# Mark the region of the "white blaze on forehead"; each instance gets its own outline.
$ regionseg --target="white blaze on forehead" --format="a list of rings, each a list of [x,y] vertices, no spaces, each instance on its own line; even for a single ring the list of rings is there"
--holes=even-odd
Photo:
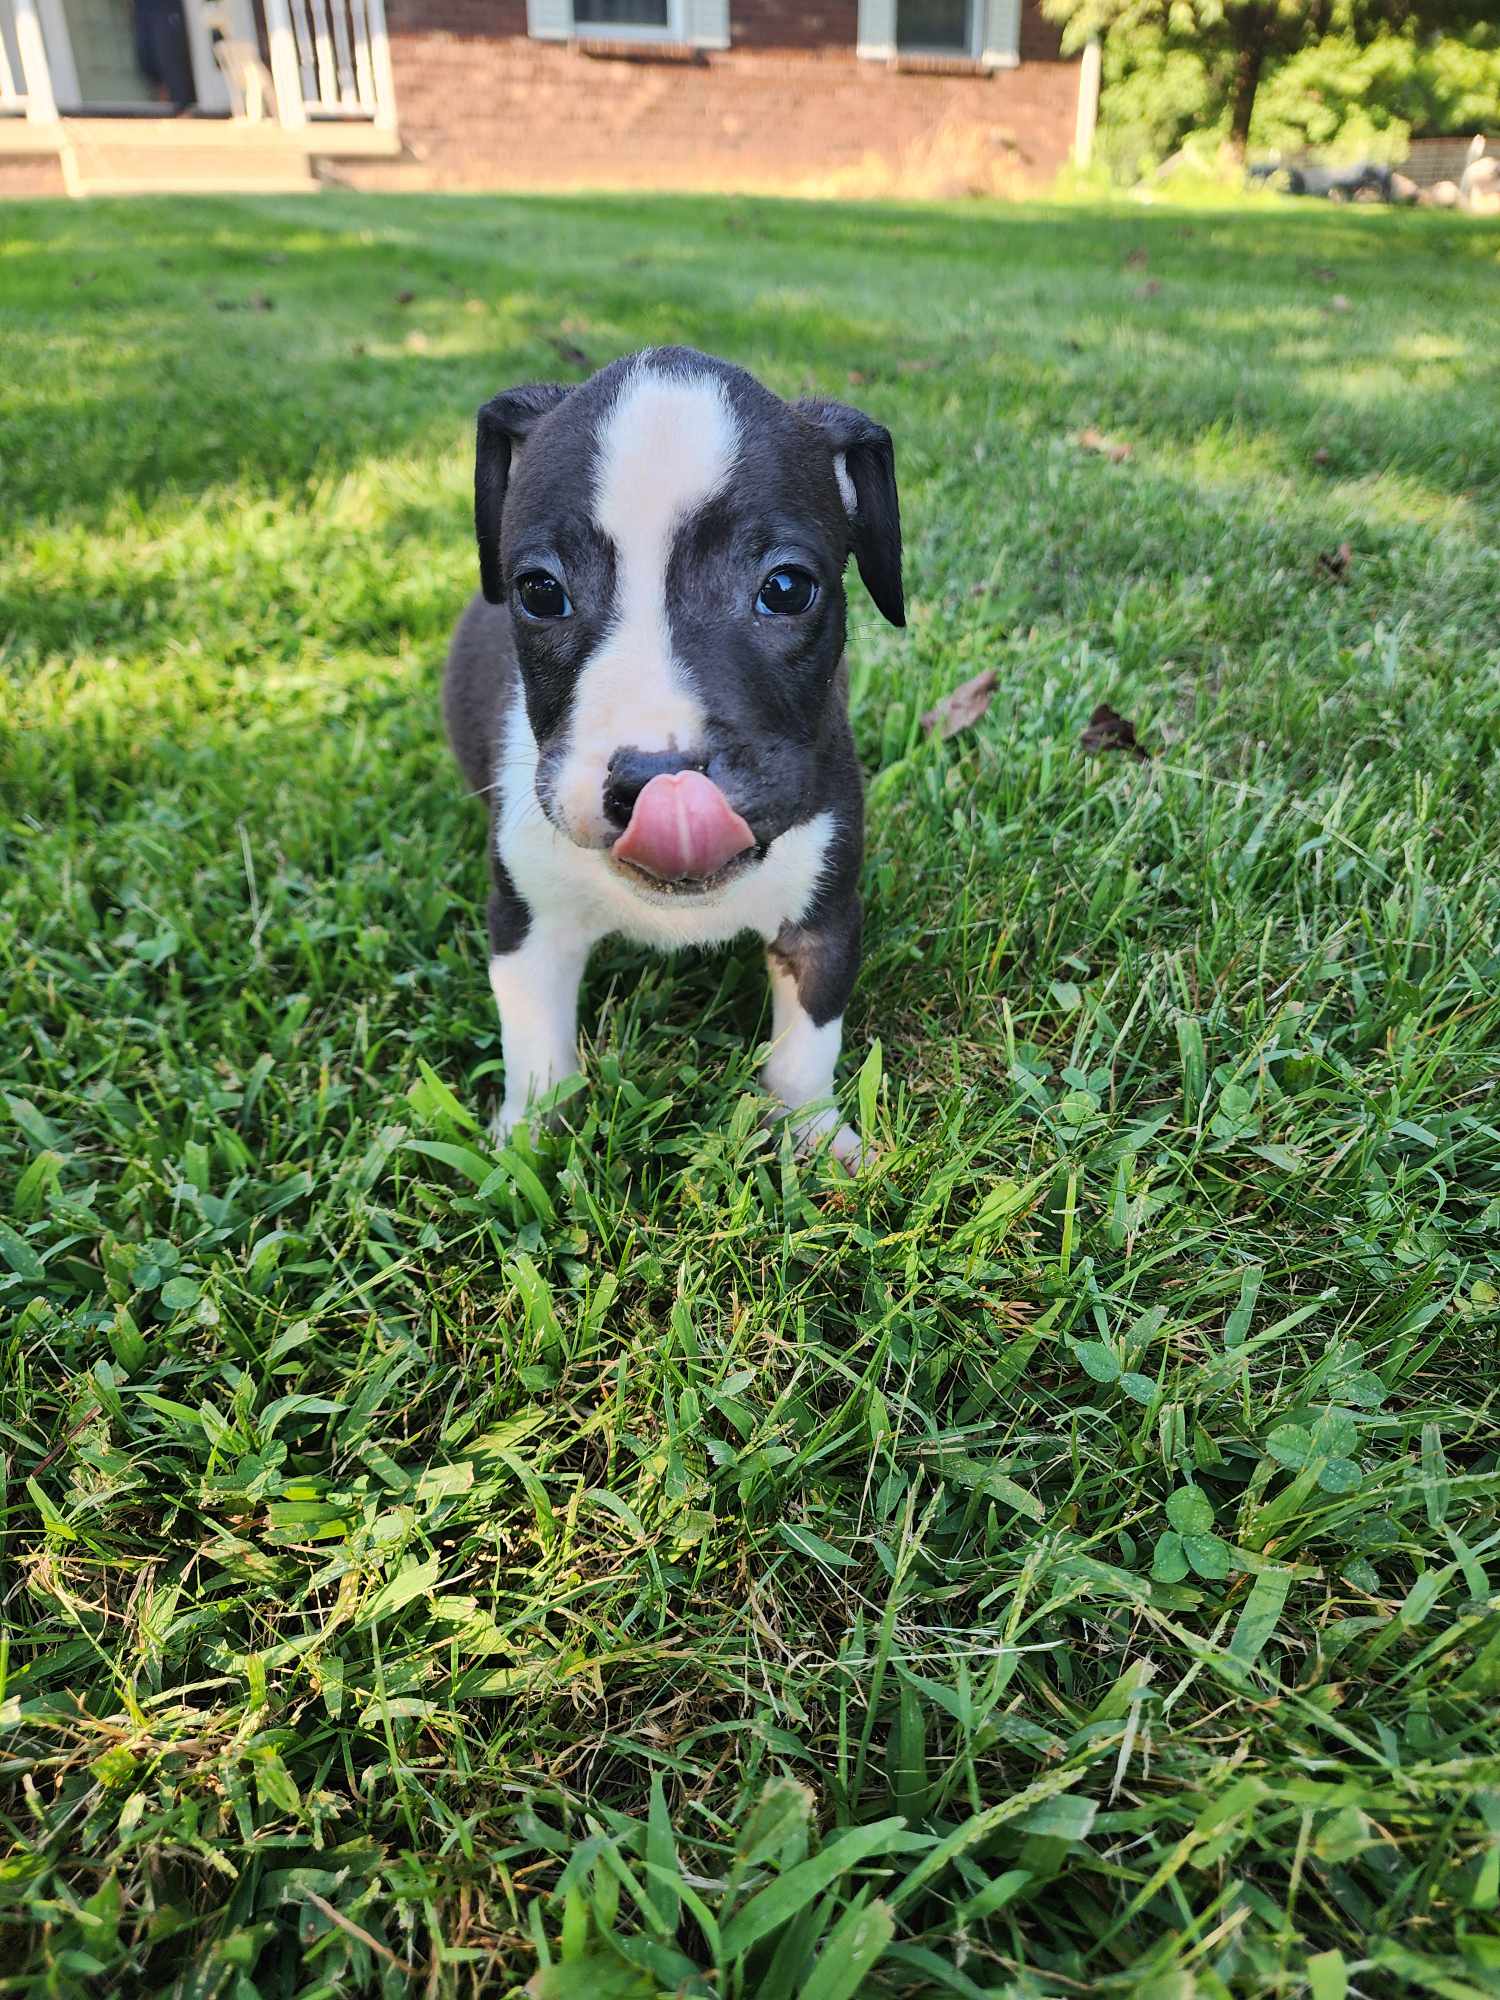
[[[593,516],[616,554],[614,621],[576,683],[568,751],[555,793],[571,830],[580,837],[603,839],[610,831],[601,815],[604,782],[610,755],[625,745],[647,751],[695,748],[702,740],[705,716],[673,654],[665,581],[674,535],[684,520],[725,485],[739,450],[739,427],[722,384],[714,375],[679,376],[653,370],[649,357],[631,372],[602,427],[593,499]]]

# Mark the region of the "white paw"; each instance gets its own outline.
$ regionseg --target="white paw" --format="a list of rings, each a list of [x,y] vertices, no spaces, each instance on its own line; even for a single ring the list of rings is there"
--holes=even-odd
[[[841,1123],[837,1111],[831,1107],[811,1117],[794,1121],[792,1128],[795,1148],[799,1156],[806,1157],[825,1150],[852,1174],[856,1175],[875,1158],[873,1151],[864,1147],[857,1132],[849,1125]]]
[[[497,1149],[503,1147],[509,1139],[511,1132],[524,1114],[513,1107],[502,1103],[494,1111],[489,1122],[489,1136],[492,1143]]]

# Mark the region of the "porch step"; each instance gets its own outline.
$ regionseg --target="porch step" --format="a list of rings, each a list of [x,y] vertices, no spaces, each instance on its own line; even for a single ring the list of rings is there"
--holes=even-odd
[[[60,150],[65,184],[73,196],[181,193],[260,193],[313,192],[318,185],[303,147],[287,144],[279,128],[258,129],[229,138],[193,129],[190,121],[178,121],[175,125],[132,133],[122,121],[116,137],[68,133]]]

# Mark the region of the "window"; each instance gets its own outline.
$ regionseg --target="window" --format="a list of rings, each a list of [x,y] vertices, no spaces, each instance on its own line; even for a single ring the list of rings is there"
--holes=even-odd
[[[975,33],[979,9],[974,0],[896,0],[896,45],[899,52],[976,56]]]
[[[936,56],[977,62],[987,68],[1011,67],[1018,62],[1021,0],[858,0],[858,54],[865,58],[888,61],[901,56]]]
[[[632,41],[704,48],[729,47],[729,0],[527,0],[528,34],[534,38],[551,40]]]
[[[669,25],[669,0],[573,0],[573,18],[576,27],[621,28],[654,30],[664,35]]]

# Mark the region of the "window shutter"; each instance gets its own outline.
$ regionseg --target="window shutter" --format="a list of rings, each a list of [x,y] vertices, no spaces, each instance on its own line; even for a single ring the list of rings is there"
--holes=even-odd
[[[727,49],[730,45],[729,0],[683,0],[684,38],[691,45],[702,48]]]
[[[896,54],[896,0],[858,0],[857,56],[870,59],[889,59]]]
[[[530,38],[569,40],[574,34],[572,0],[527,0],[527,31]]]
[[[977,0],[983,11],[984,31],[982,61],[993,67],[1014,67],[1019,61],[1020,16],[1022,0]]]

